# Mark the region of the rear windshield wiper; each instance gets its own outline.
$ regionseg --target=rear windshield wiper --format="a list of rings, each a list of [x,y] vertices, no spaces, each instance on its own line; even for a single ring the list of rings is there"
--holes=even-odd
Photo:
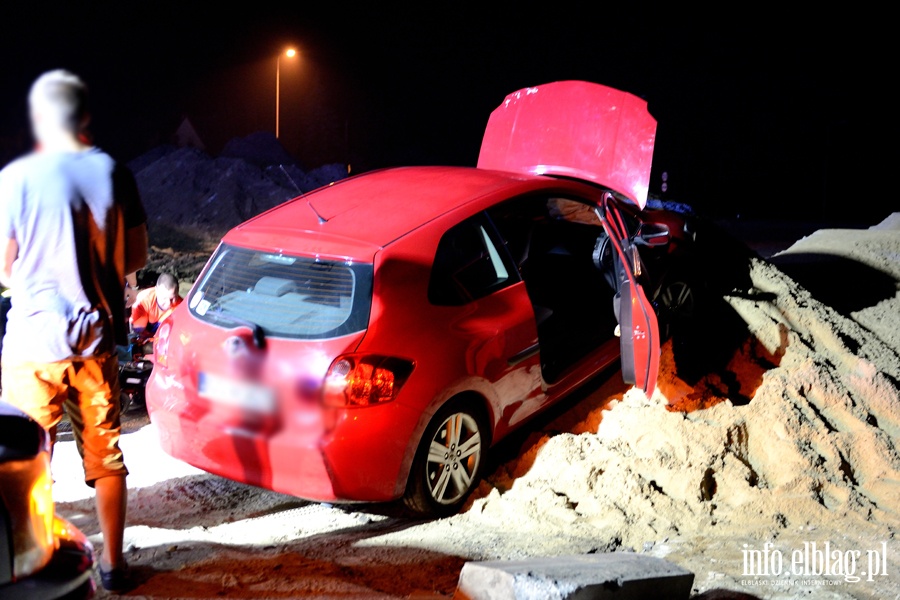
[[[227,321],[236,325],[245,326],[251,330],[254,345],[261,350],[265,345],[265,336],[263,328],[260,325],[248,320],[226,314],[220,310],[206,313],[218,321]]]

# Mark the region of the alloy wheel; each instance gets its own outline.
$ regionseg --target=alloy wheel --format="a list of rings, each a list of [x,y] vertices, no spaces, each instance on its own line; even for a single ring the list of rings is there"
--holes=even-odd
[[[435,502],[446,505],[452,504],[458,501],[470,491],[475,479],[482,456],[482,439],[477,420],[467,412],[457,412],[445,419],[437,429],[431,441],[426,461],[426,482],[430,493]]]
[[[690,285],[683,281],[675,281],[668,284],[660,293],[659,302],[669,317],[680,318],[690,317],[693,313],[695,306],[695,300],[693,291]]]

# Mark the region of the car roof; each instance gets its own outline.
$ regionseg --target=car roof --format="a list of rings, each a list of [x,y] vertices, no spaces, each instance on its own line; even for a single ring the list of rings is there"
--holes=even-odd
[[[352,257],[360,259],[445,213],[491,194],[509,195],[555,182],[549,177],[509,173],[462,166],[412,166],[391,168],[368,172],[342,180],[286,202],[232,229],[224,238],[225,243],[277,249],[310,252],[309,239],[316,238],[323,254]]]

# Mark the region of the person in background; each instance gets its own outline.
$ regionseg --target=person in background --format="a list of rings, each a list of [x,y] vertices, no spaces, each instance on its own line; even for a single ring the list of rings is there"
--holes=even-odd
[[[125,287],[125,303],[126,313],[130,319],[130,313],[137,294],[139,292],[137,280],[137,273],[133,273],[126,276]]]
[[[146,339],[154,336],[159,325],[181,302],[182,298],[178,292],[178,281],[172,274],[162,273],[158,278],[155,286],[138,292],[132,305],[130,320],[132,331],[140,338]]]
[[[89,121],[87,87],[78,76],[62,69],[44,73],[34,81],[28,96],[29,117],[36,148],[0,170],[0,283],[13,291],[2,346],[2,398],[23,410],[47,429],[55,443],[56,426],[67,413],[82,462],[86,484],[95,489],[95,504],[103,540],[98,566],[102,586],[109,591],[122,591],[131,585],[123,550],[127,497],[126,477],[128,473],[119,443],[121,406],[116,345],[127,343],[127,324],[123,299],[126,274],[140,270],[146,264],[148,245],[145,211],[131,172],[89,141],[86,128]]]

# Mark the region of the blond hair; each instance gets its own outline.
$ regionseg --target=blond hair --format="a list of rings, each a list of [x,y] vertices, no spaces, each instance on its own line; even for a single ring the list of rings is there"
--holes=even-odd
[[[88,116],[87,103],[87,86],[78,76],[64,69],[57,69],[45,73],[38,77],[32,85],[29,94],[29,104],[32,110],[39,109],[45,118],[52,118],[55,124],[73,133],[78,133],[85,124]]]

